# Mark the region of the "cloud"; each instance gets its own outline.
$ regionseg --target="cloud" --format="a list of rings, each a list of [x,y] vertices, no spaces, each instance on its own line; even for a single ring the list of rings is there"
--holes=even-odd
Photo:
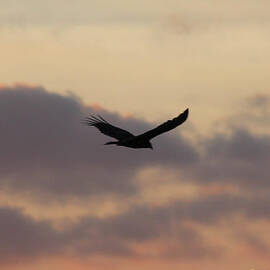
[[[132,179],[138,169],[150,166],[180,164],[184,167],[194,163],[198,157],[196,152],[192,145],[183,138],[174,136],[168,136],[154,141],[155,152],[144,150],[140,151],[124,148],[103,146],[104,142],[111,140],[98,132],[95,128],[91,128],[81,125],[80,120],[87,115],[97,113],[93,108],[84,106],[80,101],[72,96],[63,96],[51,93],[40,87],[32,87],[19,85],[14,87],[2,87],[0,93],[0,110],[1,120],[0,124],[1,138],[0,144],[1,150],[0,164],[1,187],[16,190],[36,191],[39,195],[47,193],[56,197],[73,195],[78,196],[98,195],[107,193],[128,194],[137,191]],[[149,124],[133,118],[126,119],[114,113],[103,110],[98,112],[114,124],[132,130],[138,130],[142,132],[153,127]]]
[[[122,0],[115,1],[113,4],[103,0],[89,2],[84,0],[80,0],[77,4],[60,0],[53,1],[49,0],[47,2],[30,0],[26,1],[21,1],[1,2],[0,7],[4,12],[0,15],[1,23],[7,23],[13,25],[43,24],[41,25],[62,24],[71,25],[101,22],[151,22],[155,21],[159,18],[177,12],[202,21],[209,19],[223,20],[240,21],[244,20],[249,21],[252,19],[262,20],[266,18],[268,14],[266,11],[269,4],[264,2],[263,9],[261,4],[256,5],[253,1],[240,1],[239,4],[232,7],[232,2],[228,1],[222,1],[217,5],[210,1],[206,1],[205,5],[199,5],[194,1],[187,2],[183,1],[178,2],[172,1],[168,1],[165,6],[162,1],[151,1],[146,5],[143,1],[139,1],[129,4]]]
[[[84,256],[89,254],[98,253],[116,255],[125,255],[129,253],[127,246],[122,246],[122,243],[117,239],[109,239],[102,237],[102,233],[98,228],[98,224],[94,222],[82,231],[75,227],[71,229],[61,231],[54,228],[49,222],[43,221],[35,221],[29,216],[23,214],[20,210],[15,208],[1,207],[0,209],[1,227],[0,233],[1,239],[0,252],[1,262],[11,262],[15,259],[27,259],[39,256],[55,255],[73,253],[80,253],[85,252]]]
[[[20,209],[5,207],[0,207],[1,228],[0,232],[1,240],[0,251],[2,263],[7,262],[11,262],[15,259],[19,259],[23,260],[42,256],[75,254],[76,255],[86,257],[96,254],[111,256],[124,256],[149,257],[153,256],[168,257],[170,252],[167,246],[159,250],[153,250],[142,255],[135,245],[157,240],[160,236],[165,237],[163,241],[169,238],[174,244],[174,252],[183,250],[178,254],[182,259],[193,258],[201,258],[216,255],[216,251],[206,245],[197,232],[187,226],[173,224],[172,216],[165,220],[159,212],[148,210],[141,208],[129,213],[115,217],[103,219],[91,217],[84,218],[80,220],[74,225],[68,226],[61,230],[54,228],[49,221],[37,221],[30,217],[22,213]]]
[[[0,207],[0,217],[1,221],[0,232],[1,239],[0,252],[0,257],[2,262],[7,260],[8,261],[15,257],[17,259],[27,257],[33,257],[38,256],[41,254],[46,255],[47,253],[51,254],[57,251],[63,247],[66,241],[62,234],[55,231],[48,222],[39,222],[35,221],[28,216],[22,215],[19,209]]]
[[[190,224],[198,224],[217,225],[220,220],[233,214],[240,213],[252,218],[265,218],[270,216],[269,206],[269,199],[259,201],[255,199],[243,199],[231,196],[219,196],[219,197],[199,199],[192,202],[178,202],[165,206],[156,208],[146,207],[136,207],[125,213],[116,216],[104,218],[92,217],[83,217],[73,224],[67,225],[61,230],[54,228],[49,221],[37,221],[26,215],[19,209],[4,207],[0,207],[1,231],[0,229],[1,242],[0,246],[2,261],[8,261],[15,258],[26,259],[38,256],[69,254],[86,257],[96,254],[110,256],[119,256],[143,258],[149,258],[153,257],[187,260],[193,259],[212,258],[224,255],[224,247],[218,245],[218,241],[214,246]],[[263,247],[264,252],[268,247],[266,243],[260,245],[260,241],[252,234],[245,232],[240,235],[241,241],[257,244],[253,247],[259,250]],[[160,241],[157,245],[147,252],[141,253],[137,246],[141,244],[154,243]]]
[[[239,130],[235,129],[230,135],[220,134],[213,137],[205,142],[205,155],[203,159],[201,159],[200,165],[196,168],[197,172],[197,179],[201,179],[206,181],[219,182],[230,182],[243,187],[262,188],[269,188],[268,173],[266,169],[270,159],[270,137],[267,135],[257,135],[253,134],[247,130]]]
[[[222,119],[224,126],[224,130],[209,137],[204,139],[201,143],[203,150],[203,154],[198,165],[194,168],[195,178],[199,181],[227,183],[231,183],[242,188],[249,189],[262,189],[269,188],[268,173],[266,169],[270,160],[270,144],[269,127],[268,123],[270,119],[270,113],[268,109],[269,101],[269,95],[263,94],[256,94],[246,99],[240,107],[229,114],[226,118]]]
[[[87,214],[69,222],[65,221],[62,229],[56,229],[51,220],[38,220],[24,214],[26,209],[11,208],[4,205],[0,208],[1,230],[0,230],[2,257],[6,260],[13,258],[29,258],[57,254],[75,254],[79,256],[91,256],[95,254],[110,256],[145,258],[154,257],[187,260],[210,258],[223,255],[226,248],[216,241],[213,246],[195,225],[219,227],[220,222],[239,215],[252,222],[254,220],[270,219],[268,167],[270,156],[270,135],[258,135],[247,129],[232,128],[229,133],[216,134],[192,143],[180,135],[176,135],[172,132],[153,140],[154,151],[146,150],[139,151],[125,148],[103,146],[107,139],[95,129],[81,125],[80,120],[88,114],[100,114],[107,120],[136,134],[154,127],[150,123],[131,117],[126,118],[96,106],[87,106],[71,94],[64,96],[52,93],[41,87],[18,85],[13,87],[2,86],[0,90],[0,150],[0,186],[3,191],[33,198],[41,198],[45,201],[54,202],[68,201],[72,198],[82,201],[95,197],[102,203],[102,195],[116,196],[126,208],[116,214],[103,217]],[[176,183],[190,182],[196,186],[206,188],[213,183],[221,186],[221,192],[207,197],[199,193],[188,201],[180,198],[154,205],[150,203],[138,203],[140,193],[144,187],[144,181],[138,183],[137,176],[145,169],[154,167],[165,173],[159,177],[166,182],[166,170],[172,170]],[[253,244],[259,252],[268,250],[268,243],[263,243],[253,235],[247,233],[242,235],[241,241]],[[222,188],[229,183],[233,187],[237,187],[241,192],[233,194],[223,192]],[[153,246],[145,251],[141,251],[140,246]],[[152,188],[155,193],[155,181],[151,181]]]
[[[99,220],[95,235],[98,235],[98,239],[106,238],[109,245],[110,245],[110,239],[117,239],[117,242],[123,243],[123,246],[129,247],[133,254],[139,258],[156,257],[173,257],[173,254],[177,255],[178,259],[187,260],[191,258],[195,259],[199,259],[216,256],[221,254],[221,250],[215,249],[206,243],[205,239],[195,230],[191,227],[181,222],[178,216],[173,214],[170,208],[158,209],[159,208],[154,209],[145,207],[137,207],[123,214],[103,220]],[[142,254],[136,247],[136,245],[141,245],[153,242],[160,241],[160,239],[162,244],[159,248],[150,250]],[[78,225],[79,230],[84,231],[86,227],[89,229],[93,223],[93,219],[83,218]],[[173,249],[169,248],[173,245]],[[168,242],[172,244],[165,244]]]
[[[77,98],[71,95],[66,96],[50,93],[41,87],[35,87],[19,85],[12,87],[2,87],[0,91],[0,124],[1,138],[0,145],[1,149],[0,164],[1,188],[17,191],[35,191],[39,196],[46,195],[57,200],[63,197],[76,196],[95,196],[107,194],[125,195],[136,194],[138,187],[135,177],[139,171],[149,167],[165,167],[170,168],[187,181],[192,180],[198,184],[213,182],[218,183],[231,183],[237,186],[257,188],[269,187],[268,174],[266,168],[270,158],[270,136],[254,134],[247,129],[238,128],[232,128],[230,134],[220,133],[200,141],[200,148],[196,149],[195,145],[183,137],[176,135],[172,132],[153,139],[154,151],[142,150],[138,151],[131,149],[112,146],[103,146],[104,142],[111,140],[94,128],[81,125],[80,120],[88,114],[101,114],[112,123],[138,134],[153,127],[149,123],[132,117],[124,118],[119,115],[100,108],[87,107]]]

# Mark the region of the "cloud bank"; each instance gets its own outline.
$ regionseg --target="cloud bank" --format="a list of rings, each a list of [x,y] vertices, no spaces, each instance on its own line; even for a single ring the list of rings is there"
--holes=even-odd
[[[7,194],[19,194],[21,198],[46,201],[63,204],[73,199],[83,202],[95,198],[102,204],[103,195],[118,199],[118,203],[127,204],[124,210],[110,216],[84,215],[73,221],[66,221],[60,229],[55,226],[53,220],[34,219],[33,216],[24,214],[26,209],[2,204],[0,209],[1,231],[0,257],[6,261],[16,258],[31,258],[37,256],[49,256],[53,254],[77,254],[77,256],[90,256],[97,254],[112,256],[146,258],[159,257],[189,260],[223,256],[225,247],[217,241],[214,245],[201,233],[200,226],[218,226],[224,220],[240,215],[247,220],[270,220],[269,195],[269,174],[267,166],[270,160],[270,136],[266,134],[256,134],[246,127],[237,128],[237,118],[241,123],[241,113],[234,117],[235,124],[229,133],[213,134],[196,142],[192,142],[180,134],[176,135],[174,131],[153,140],[154,150],[135,150],[112,146],[103,146],[107,139],[95,129],[81,125],[80,120],[87,115],[98,113],[112,123],[137,134],[153,127],[151,123],[132,117],[127,118],[102,108],[87,106],[71,94],[65,96],[52,93],[41,87],[19,85],[12,87],[2,86],[0,90],[0,150],[0,190]],[[157,206],[137,201],[146,184],[138,181],[138,174],[149,168],[159,168],[164,174],[157,177],[166,188],[168,170],[175,174],[175,184],[180,186],[186,183],[196,186],[199,192],[187,201],[180,197]],[[251,243],[263,254],[269,245],[268,241],[244,232],[239,239]],[[253,98],[248,104],[248,108],[265,106],[269,96]],[[140,247],[155,243],[155,248],[145,251]],[[234,192],[230,193],[225,189],[228,185]],[[155,193],[155,179],[153,179],[152,190]],[[213,187],[220,187],[212,194]],[[192,107],[189,121],[192,121]]]

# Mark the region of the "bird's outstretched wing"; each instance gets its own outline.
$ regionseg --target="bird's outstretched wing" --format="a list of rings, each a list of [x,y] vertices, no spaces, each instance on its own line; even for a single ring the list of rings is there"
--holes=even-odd
[[[134,135],[127,131],[112,125],[108,123],[105,119],[98,115],[99,116],[92,116],[86,118],[81,122],[89,126],[93,126],[97,128],[104,134],[111,137],[115,138],[119,140],[125,139],[131,137],[135,136]]]
[[[153,129],[146,132],[138,136],[149,140],[151,140],[150,139],[175,128],[185,122],[187,118],[189,113],[189,109],[186,109],[186,110],[177,117],[176,117],[171,120],[169,120],[166,122]]]

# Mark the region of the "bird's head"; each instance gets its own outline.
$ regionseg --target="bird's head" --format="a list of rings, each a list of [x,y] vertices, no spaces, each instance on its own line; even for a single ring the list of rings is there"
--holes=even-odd
[[[153,150],[153,147],[151,143],[149,142],[147,149],[148,148],[149,148]]]

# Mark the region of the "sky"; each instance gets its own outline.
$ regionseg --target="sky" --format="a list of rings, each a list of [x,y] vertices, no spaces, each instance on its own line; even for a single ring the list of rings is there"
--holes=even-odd
[[[91,269],[100,270],[169,269],[231,270],[266,269],[270,268],[270,187],[269,176],[270,148],[270,80],[268,75],[270,58],[270,2],[265,0],[189,1],[178,0],[116,1],[11,0],[0,2],[0,147],[0,268],[4,270],[82,270]],[[111,145],[103,146],[110,139],[95,129],[81,125],[81,119],[92,114],[100,114],[108,121],[135,134],[139,134],[183,112],[187,107],[190,111],[189,118],[183,125],[152,140],[154,151],[147,149],[135,150]]]

